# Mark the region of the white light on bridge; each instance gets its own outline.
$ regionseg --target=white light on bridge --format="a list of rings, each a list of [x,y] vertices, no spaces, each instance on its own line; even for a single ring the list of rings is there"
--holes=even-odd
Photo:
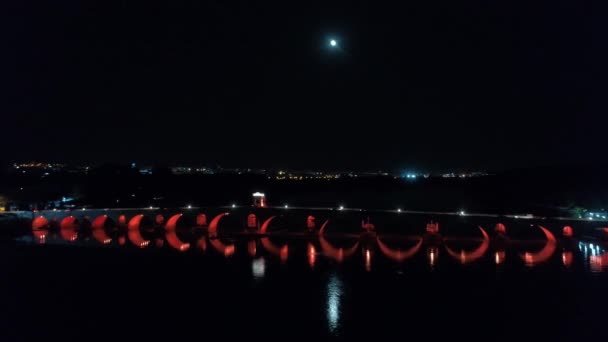
[[[232,204],[231,206],[232,208],[236,208],[236,204]]]
[[[188,205],[187,207],[188,209],[192,209],[192,205]]]
[[[336,40],[335,39],[331,39],[330,42],[329,41],[331,47],[336,47],[338,44]]]
[[[340,210],[344,210],[344,206],[340,206],[339,209]]]
[[[253,192],[253,197],[265,197],[265,194],[260,192],[255,192],[254,194]]]
[[[401,208],[398,208],[397,211],[398,212],[400,213],[402,210]]]
[[[460,216],[464,216],[465,215],[465,211],[460,211],[459,214]]]
[[[289,207],[286,203],[284,206],[285,209],[288,209]]]

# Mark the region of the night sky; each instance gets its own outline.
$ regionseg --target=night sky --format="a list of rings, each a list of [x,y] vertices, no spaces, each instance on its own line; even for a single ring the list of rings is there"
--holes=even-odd
[[[409,1],[165,1],[112,1],[6,1],[0,5],[1,36],[0,73],[3,149],[2,159],[87,162],[192,163],[230,167],[262,167],[445,170],[455,168],[504,169],[602,159],[606,144],[606,100],[608,23],[603,9],[587,1],[451,0]],[[331,37],[339,42],[338,50],[328,47]]]

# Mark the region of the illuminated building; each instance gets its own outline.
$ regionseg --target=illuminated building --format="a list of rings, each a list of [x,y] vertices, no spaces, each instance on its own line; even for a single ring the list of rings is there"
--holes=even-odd
[[[258,192],[256,192],[252,194],[253,198],[253,206],[255,207],[262,208],[266,208],[267,206],[267,202],[264,193]]]

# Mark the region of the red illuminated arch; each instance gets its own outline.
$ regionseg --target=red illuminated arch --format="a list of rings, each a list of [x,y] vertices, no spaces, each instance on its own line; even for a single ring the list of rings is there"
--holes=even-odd
[[[279,247],[273,243],[272,243],[268,237],[264,237],[260,239],[262,246],[269,252],[279,257],[282,262],[286,262],[288,258],[288,245],[286,245],[286,244],[281,247]]]
[[[175,231],[177,227],[177,223],[184,214],[176,214],[171,217],[167,222],[165,226],[166,233],[165,237],[169,245],[177,250],[181,251],[185,251],[190,248],[190,244],[184,242],[180,240]]]
[[[34,230],[47,229],[49,226],[49,221],[43,216],[37,216],[32,222],[32,229]]]
[[[128,226],[128,237],[131,242],[135,245],[141,248],[147,247],[149,245],[150,241],[143,238],[141,234],[140,229],[141,222],[144,217],[143,213],[135,216],[129,221]]]
[[[108,218],[108,216],[106,215],[102,215],[95,218],[91,225],[91,227],[93,230],[100,229],[104,229],[105,227],[106,222]]]
[[[64,218],[63,218],[60,224],[60,229],[64,230],[65,229],[72,229],[72,230],[76,228],[77,220],[74,216],[68,216]]]
[[[384,255],[393,260],[398,262],[402,262],[408,259],[417,254],[423,243],[423,239],[420,238],[418,242],[412,247],[404,251],[393,249],[390,248],[381,241],[380,238],[377,238],[377,241],[379,248]]]
[[[106,234],[105,227],[108,218],[107,214],[99,216],[93,221],[91,226],[94,239],[103,244],[108,244],[113,240]]]
[[[554,235],[547,229],[541,226],[537,226],[543,231],[547,239],[547,240],[543,248],[539,251],[535,253],[526,252],[521,256],[525,263],[529,266],[533,266],[540,263],[547,261],[554,253],[556,249],[556,239]]]
[[[168,230],[165,235],[165,237],[169,245],[177,250],[181,251],[185,251],[189,249],[191,245],[180,240],[175,231],[176,230]]]
[[[325,221],[321,227],[319,231],[319,234],[324,234],[325,229],[328,223],[329,223],[329,219]]]
[[[69,216],[62,219],[60,225],[60,235],[64,240],[69,241],[74,241],[78,238],[78,233],[76,231],[77,219],[73,216]]]
[[[165,226],[165,230],[170,231],[174,231],[176,228],[178,220],[184,215],[180,213],[181,214],[176,214],[171,217],[167,222]]]
[[[349,257],[353,255],[356,251],[359,245],[358,241],[351,247],[345,250],[342,248],[337,248],[332,245],[320,234],[319,239],[321,247],[325,255],[333,259],[338,262],[342,262],[345,257]]]
[[[269,225],[271,222],[276,216],[272,216],[265,220],[265,221],[262,225],[260,229],[260,233],[262,234],[266,234],[268,229]]]
[[[478,227],[483,235],[483,241],[478,248],[470,252],[466,252],[462,249],[460,253],[455,252],[446,245],[445,247],[449,255],[454,258],[458,260],[463,264],[466,264],[477,260],[484,256],[487,251],[489,247],[490,243],[490,239],[488,235],[482,227]]]
[[[208,231],[209,235],[213,237],[217,236],[217,232],[218,230],[217,226],[218,226],[220,220],[225,216],[229,215],[229,213],[221,213],[213,218],[209,225]]]

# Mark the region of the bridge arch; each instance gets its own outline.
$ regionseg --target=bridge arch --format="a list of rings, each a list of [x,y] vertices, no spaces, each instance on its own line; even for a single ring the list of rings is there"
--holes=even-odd
[[[169,218],[165,226],[166,234],[165,232],[165,237],[169,245],[175,249],[181,251],[185,251],[190,248],[190,244],[182,241],[177,235],[176,231],[178,220],[184,216],[181,212],[180,214],[176,214]]]
[[[184,215],[181,213],[171,216],[167,221],[165,226],[165,230],[169,231],[173,231],[176,229],[178,220]]]
[[[327,219],[322,225],[320,229],[319,228],[319,233],[320,235],[324,234],[326,227],[329,222],[329,219]]]
[[[138,247],[143,248],[149,245],[150,241],[143,238],[140,231],[141,222],[144,217],[143,213],[135,216],[129,221],[128,226],[128,232],[127,234],[129,239],[132,243]]]
[[[262,234],[266,234],[270,223],[276,218],[276,216],[272,216],[265,220],[265,221],[263,224],[260,229],[260,233]]]
[[[50,224],[48,220],[48,219],[43,216],[37,216],[32,222],[32,229],[35,230],[48,229]]]
[[[280,247],[279,248],[276,244],[272,243],[268,237],[264,237],[260,239],[261,243],[265,250],[266,250],[272,254],[273,254],[280,257],[281,262],[286,262],[288,258],[289,251],[288,249],[288,245],[286,244]]]
[[[555,236],[547,229],[544,227],[539,225],[538,227],[542,230],[545,235],[547,239],[543,248],[539,251],[534,253],[526,252],[521,256],[527,266],[533,266],[537,264],[542,263],[546,261],[551,258],[555,251],[557,245]]]
[[[61,220],[60,225],[60,235],[64,241],[75,241],[78,237],[78,233],[76,232],[77,220],[74,216],[67,216]]]
[[[112,240],[107,234],[105,230],[105,226],[109,219],[108,215],[101,215],[94,219],[91,225],[92,233],[94,239],[103,244],[109,244]]]
[[[217,236],[218,226],[220,220],[225,216],[229,215],[229,213],[225,212],[227,213],[222,213],[218,215],[213,218],[209,225],[208,230],[209,235],[213,237]]]

